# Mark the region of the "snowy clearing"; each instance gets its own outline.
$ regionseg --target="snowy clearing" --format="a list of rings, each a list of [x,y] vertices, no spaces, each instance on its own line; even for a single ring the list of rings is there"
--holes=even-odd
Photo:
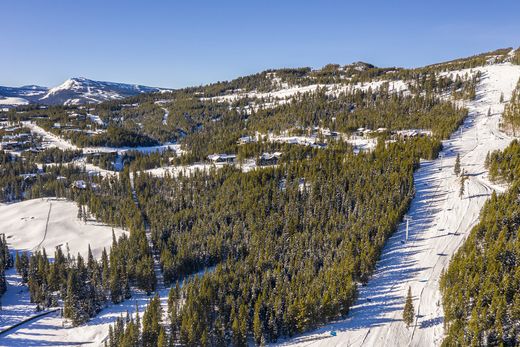
[[[28,200],[18,203],[0,205],[0,230],[5,234],[10,250],[14,252],[19,251],[33,251],[45,249],[49,257],[53,258],[55,247],[60,246],[65,253],[70,249],[71,255],[75,256],[78,252],[87,257],[88,245],[90,245],[94,256],[99,258],[104,247],[110,247],[112,240],[112,229],[117,237],[127,232],[120,229],[110,227],[94,221],[89,221],[85,223],[77,218],[78,209],[75,203],[68,201],[48,198]],[[37,314],[35,304],[30,303],[28,288],[21,283],[21,279],[14,268],[6,270],[7,290],[2,297],[2,310],[0,316],[0,330],[13,325]],[[3,336],[0,344],[4,346]]]
[[[415,175],[416,195],[408,212],[411,218],[409,240],[405,242],[405,223],[401,223],[395,234],[387,241],[373,276],[367,285],[359,287],[359,297],[347,318],[324,326],[314,331],[280,343],[281,345],[322,346],[406,346],[439,346],[444,336],[443,325],[443,312],[438,282],[442,269],[447,266],[451,257],[462,244],[471,229],[478,221],[480,210],[496,186],[488,182],[484,162],[487,152],[505,148],[512,139],[499,131],[499,121],[505,104],[499,102],[502,92],[507,103],[520,76],[520,67],[506,63],[472,69],[482,71],[483,77],[478,87],[476,100],[465,103],[470,112],[461,131],[454,134],[451,139],[444,141],[443,157],[433,161],[424,161]],[[402,321],[402,310],[409,285],[412,291],[416,313],[416,322],[408,329]],[[457,153],[461,154],[461,165],[469,175],[463,199],[459,197],[459,180],[452,171]],[[491,117],[486,116],[490,107]],[[331,331],[337,332],[333,337]]]
[[[49,198],[43,199],[34,199],[0,206],[0,229],[6,236],[10,250],[17,251],[34,251],[45,248],[49,257],[53,256],[55,248],[60,245],[65,253],[67,244],[72,256],[80,252],[84,257],[87,253],[89,243],[95,257],[100,257],[103,247],[111,247],[113,229],[117,237],[126,232],[121,229],[111,227],[101,223],[91,220],[85,223],[77,218],[78,207],[74,202]]]

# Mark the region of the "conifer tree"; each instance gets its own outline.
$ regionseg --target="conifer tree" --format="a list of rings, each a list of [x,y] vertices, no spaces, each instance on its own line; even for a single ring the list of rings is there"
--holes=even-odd
[[[457,154],[457,155],[454,167],[454,172],[456,176],[460,176],[459,175],[461,171],[460,156],[460,154]]]
[[[406,298],[405,305],[403,311],[403,320],[405,323],[407,327],[409,327],[413,324],[415,313],[412,296],[411,289],[409,286]]]
[[[465,174],[464,169],[463,169],[461,173],[460,180],[459,197],[462,199],[464,195],[465,189],[465,183],[468,178]]]
[[[259,296],[256,302],[254,307],[253,326],[253,330],[256,343],[259,345],[262,343],[263,331],[261,315],[262,305],[262,296]]]
[[[143,315],[142,322],[142,347],[156,347],[158,342],[158,338],[160,333],[161,327],[160,323],[161,319],[162,313],[159,296],[155,295],[150,301]]]

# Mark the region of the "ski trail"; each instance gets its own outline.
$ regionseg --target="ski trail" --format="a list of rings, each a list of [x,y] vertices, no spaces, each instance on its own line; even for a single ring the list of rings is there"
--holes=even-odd
[[[407,213],[413,218],[410,224],[409,241],[404,243],[406,223],[401,223],[396,231],[387,241],[372,277],[366,286],[360,286],[358,299],[346,318],[326,325],[314,331],[280,343],[284,345],[319,346],[439,346],[444,336],[442,300],[439,288],[439,281],[442,271],[448,264],[451,257],[463,243],[469,231],[478,221],[480,210],[496,187],[488,182],[484,162],[488,151],[505,148],[512,139],[499,131],[499,124],[504,104],[499,102],[502,92],[507,103],[520,76],[520,67],[507,63],[476,68],[472,71],[480,70],[483,75],[477,89],[477,99],[466,103],[469,113],[460,131],[456,131],[450,139],[443,142],[443,159],[424,161],[414,175],[416,194]],[[416,316],[414,325],[408,329],[401,320],[405,296],[410,285],[412,291]],[[457,153],[461,154],[461,164],[468,176],[463,197],[459,197],[460,180],[452,171]],[[492,112],[491,117],[486,116],[490,107]],[[331,331],[335,331],[337,336],[332,336]],[[461,73],[470,72],[469,68]]]
[[[44,234],[42,239],[40,243],[36,246],[33,248],[33,252],[39,250],[41,246],[45,240],[47,236],[48,227],[49,223],[52,206],[52,202],[49,202],[49,208],[46,221]]]

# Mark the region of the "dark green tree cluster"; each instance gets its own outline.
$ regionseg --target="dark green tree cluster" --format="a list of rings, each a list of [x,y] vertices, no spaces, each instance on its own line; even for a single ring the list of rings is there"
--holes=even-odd
[[[33,175],[37,174],[38,170],[37,166],[32,162],[27,162],[16,156],[4,151],[0,151],[0,201],[6,202],[20,200],[23,198],[23,194],[29,185]]]
[[[517,48],[514,52],[514,54],[511,61],[513,64],[520,65],[520,48]]]
[[[448,346],[460,345],[465,346],[518,346],[520,342],[520,267],[520,203],[520,180],[518,159],[520,155],[520,147],[516,141],[502,153],[494,152],[488,161],[490,168],[500,167],[494,177],[511,182],[511,186],[506,193],[499,195],[494,193],[481,212],[479,224],[472,229],[468,238],[453,258],[447,270],[441,277],[440,287],[442,292],[445,317],[446,336],[443,345]]]
[[[477,72],[471,75],[467,73],[462,76],[457,74],[454,79],[451,75],[442,74],[437,71],[424,68],[426,69],[417,69],[410,77],[409,88],[413,93],[422,93],[440,95],[450,95],[455,99],[462,99],[473,100],[476,95],[476,87],[481,77],[481,73]]]
[[[507,131],[511,131],[516,137],[520,129],[520,81],[519,79],[517,86],[513,92],[510,100],[505,107],[503,115],[503,126]]]
[[[40,163],[46,164],[55,163],[67,163],[79,158],[82,154],[82,150],[62,150],[58,148],[46,148],[45,150],[35,153],[28,151],[24,151],[22,155],[26,158],[35,162]]]
[[[130,286],[133,285],[150,293],[155,290],[155,274],[153,268],[153,262],[139,262],[135,265],[135,254],[130,253],[129,250],[135,248],[132,244],[132,236],[129,238],[124,235],[118,240],[114,237],[109,256],[104,249],[100,261],[94,259],[89,246],[88,255],[86,260],[79,254],[74,258],[69,254],[65,255],[59,246],[55,249],[54,261],[50,261],[46,254],[45,250],[37,252],[30,256],[26,252],[16,255],[16,267],[23,280],[29,287],[31,302],[36,303],[40,309],[57,306],[60,300],[64,301],[63,313],[65,318],[70,319],[73,325],[78,325],[84,323],[98,312],[109,302],[118,303],[131,297]],[[141,254],[148,254],[151,252],[141,250]]]
[[[494,151],[488,154],[486,158],[485,165],[489,172],[489,176],[492,181],[500,181],[510,183],[520,179],[520,141],[515,138],[507,148],[502,151]]]
[[[114,325],[109,326],[109,334],[108,338],[105,342],[105,347],[163,347],[174,346],[170,342],[164,328],[161,324],[162,318],[162,310],[159,296],[155,295],[149,302],[143,314],[142,320],[136,307],[135,316],[127,314],[126,318],[119,317]]]
[[[0,299],[7,288],[7,284],[5,275],[5,271],[13,266],[13,260],[6,242],[5,233],[0,238]]]

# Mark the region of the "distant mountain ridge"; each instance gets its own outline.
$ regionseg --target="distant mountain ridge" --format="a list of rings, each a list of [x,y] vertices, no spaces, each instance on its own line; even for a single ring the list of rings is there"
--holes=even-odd
[[[98,103],[110,100],[121,99],[143,93],[149,93],[165,91],[169,91],[168,89],[121,83],[108,82],[91,80],[81,77],[76,77],[67,80],[59,86],[50,88],[32,85],[19,87],[8,87],[0,86],[0,106],[7,107],[13,107],[21,105],[33,104],[52,105],[76,105],[90,103]]]

